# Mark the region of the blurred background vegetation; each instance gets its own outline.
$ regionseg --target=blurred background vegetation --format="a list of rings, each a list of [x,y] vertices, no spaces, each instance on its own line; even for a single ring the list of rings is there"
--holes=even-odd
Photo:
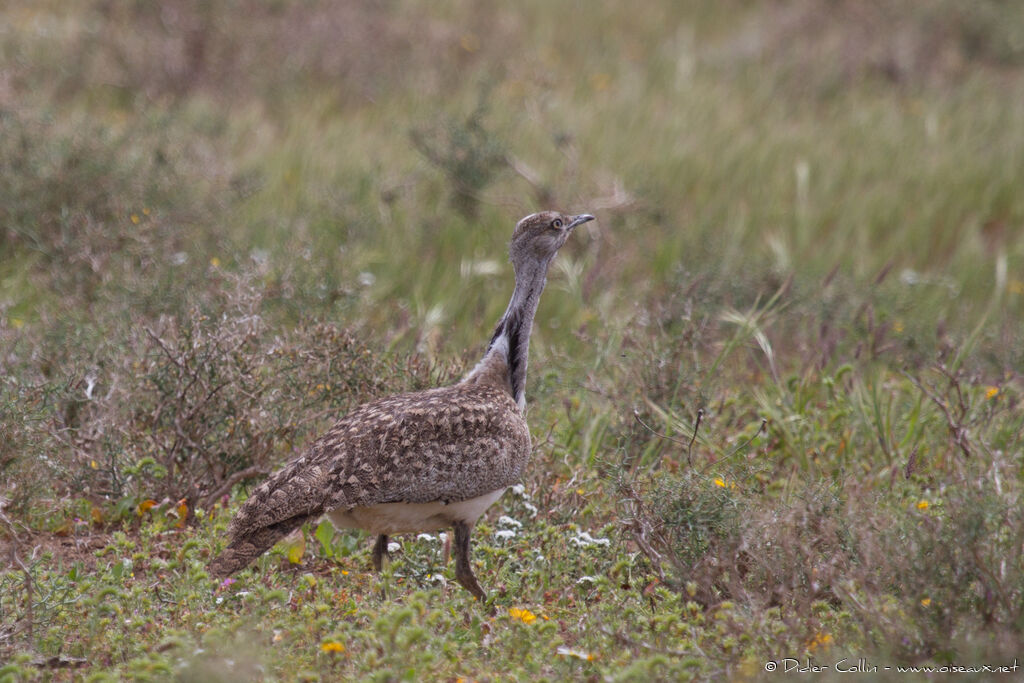
[[[605,602],[623,623],[567,637],[565,624],[550,638],[610,653],[598,661],[569,657],[576,669],[535,669],[545,675],[665,676],[730,670],[773,652],[840,647],[916,663],[1016,652],[1024,622],[1021,407],[1024,319],[1024,4],[1005,0],[833,1],[601,2],[265,2],[11,0],[0,8],[0,489],[7,542],[37,583],[69,579],[30,539],[137,529],[147,500],[192,522],[197,568],[219,536],[194,510],[220,509],[234,485],[249,483],[292,455],[339,413],[375,395],[451,381],[475,361],[512,288],[504,248],[515,220],[535,210],[555,208],[598,215],[557,257],[535,328],[528,394],[537,451],[526,485],[542,513],[522,542],[548,548],[542,575],[565,576],[562,594],[515,591],[510,599],[598,622],[602,605],[569,599],[583,570],[610,576]],[[13,626],[0,634],[0,647],[60,652],[68,614],[38,598],[27,626],[21,580],[12,567],[0,609]],[[574,524],[608,528],[617,549],[586,569],[549,547],[552,531]],[[668,589],[659,599],[684,620],[642,636],[656,609],[652,583],[621,580],[624,563]],[[734,609],[725,632],[698,625],[695,615]],[[79,654],[110,653],[110,642],[81,640]],[[346,663],[349,676],[377,665],[362,659]],[[325,666],[315,647],[301,666]],[[509,669],[484,657],[477,671]],[[458,672],[426,662],[430,676]],[[114,656],[113,672],[134,654]]]

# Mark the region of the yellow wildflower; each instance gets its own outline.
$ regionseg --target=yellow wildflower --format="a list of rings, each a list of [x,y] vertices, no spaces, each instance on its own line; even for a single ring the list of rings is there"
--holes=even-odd
[[[920,602],[922,606],[927,607],[931,604],[931,599],[926,597],[927,598],[922,598]]]
[[[726,487],[726,484],[724,480],[720,478],[716,477],[714,480],[714,484],[719,487],[724,488]]]
[[[897,334],[901,334],[904,330],[904,323],[898,319],[893,322],[893,329]]]
[[[221,263],[220,259],[215,256],[210,259],[210,265],[216,268],[220,267]]]
[[[921,499],[917,504],[917,508],[920,510],[926,510],[928,509],[930,505],[928,501]]]
[[[527,609],[513,608],[509,608],[509,614],[511,618],[519,620],[526,624],[531,624],[537,619],[536,615],[531,612]]]
[[[341,653],[345,651],[345,648],[343,644],[337,641],[327,641],[321,644],[320,648],[323,652],[334,653]]]
[[[130,219],[132,223],[136,225],[140,223],[140,218],[138,214],[134,213],[130,215]]]
[[[287,557],[290,564],[297,564],[301,563],[305,550],[305,545],[304,540],[296,541],[289,545],[287,552]]]
[[[999,395],[1000,389],[996,386],[986,386],[985,397],[987,399],[991,399]]]

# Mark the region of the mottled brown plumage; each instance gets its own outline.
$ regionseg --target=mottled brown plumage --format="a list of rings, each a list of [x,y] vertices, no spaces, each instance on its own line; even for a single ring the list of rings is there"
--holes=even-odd
[[[224,576],[240,570],[299,525],[326,513],[338,527],[361,528],[378,534],[373,563],[379,569],[389,534],[455,527],[456,579],[480,599],[485,596],[469,567],[469,535],[478,517],[508,487],[519,481],[530,455],[530,434],[523,412],[523,396],[530,329],[551,259],[577,225],[593,219],[590,215],[569,216],[546,211],[526,217],[517,224],[509,251],[516,273],[516,287],[507,311],[498,324],[481,362],[456,385],[386,397],[357,407],[254,491],[229,525],[229,546],[209,565],[213,575]]]

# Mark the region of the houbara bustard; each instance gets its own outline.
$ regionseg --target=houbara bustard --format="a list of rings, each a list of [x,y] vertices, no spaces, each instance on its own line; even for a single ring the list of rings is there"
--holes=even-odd
[[[508,251],[515,273],[515,287],[509,305],[496,326],[481,361],[455,385],[381,398],[358,407],[253,491],[229,525],[229,544],[210,564],[212,574],[225,577],[241,569],[302,523],[326,514],[336,527],[363,529],[378,535],[373,552],[374,567],[379,571],[387,551],[388,535],[454,528],[455,573],[458,582],[482,602],[485,596],[470,565],[470,534],[477,520],[523,473],[531,451],[530,433],[524,415],[524,394],[531,329],[551,261],[576,227],[595,218],[590,214],[568,215],[549,211],[530,215],[517,222]]]

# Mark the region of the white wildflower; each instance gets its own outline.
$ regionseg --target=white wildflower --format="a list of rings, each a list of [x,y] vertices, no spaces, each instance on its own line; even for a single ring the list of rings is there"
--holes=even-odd
[[[522,523],[515,519],[508,516],[501,516],[498,521],[498,525],[503,526],[514,528],[522,528]]]
[[[603,546],[610,546],[610,540],[603,537],[595,538],[585,531],[578,531],[576,537],[570,537],[569,541],[573,543],[578,547]]]
[[[592,661],[596,658],[594,655],[583,651],[570,648],[563,646],[559,646],[556,651],[556,655],[572,657],[586,661]]]
[[[398,552],[401,548],[400,544],[396,542],[389,542],[386,550],[390,553]]]
[[[516,532],[512,530],[505,529],[499,530],[494,533],[494,537],[501,540],[506,540],[514,538],[516,536]]]

